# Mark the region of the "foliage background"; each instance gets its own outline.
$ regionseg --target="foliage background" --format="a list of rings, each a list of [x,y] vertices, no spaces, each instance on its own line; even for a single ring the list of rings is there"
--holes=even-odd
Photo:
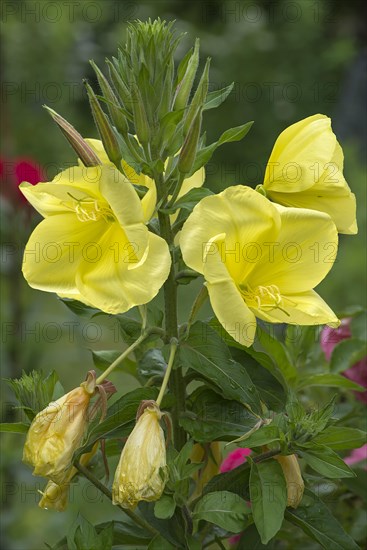
[[[69,120],[85,137],[97,137],[81,80],[85,76],[95,85],[89,58],[102,67],[106,56],[114,55],[117,44],[123,41],[127,20],[159,17],[177,20],[177,28],[189,34],[178,52],[178,56],[189,47],[196,36],[200,36],[202,61],[212,56],[211,89],[218,89],[235,80],[234,90],[221,109],[207,113],[205,122],[210,143],[226,128],[254,119],[256,123],[245,141],[225,146],[216,153],[207,168],[207,185],[215,191],[237,183],[255,185],[261,182],[264,168],[276,137],[289,124],[317,112],[332,116],[334,129],[344,149],[346,178],[357,197],[359,233],[356,237],[341,237],[339,256],[331,275],[319,288],[320,293],[338,313],[353,305],[365,305],[366,239],[366,183],[363,156],[366,144],[366,112],[364,104],[366,93],[366,31],[363,27],[364,2],[331,0],[164,1],[141,2],[109,0],[49,1],[11,0],[1,4],[2,32],[2,140],[1,155],[7,167],[17,158],[31,158],[42,166],[49,179],[68,163],[74,164],[74,154],[41,105],[47,104]],[[57,370],[66,390],[72,388],[92,365],[90,349],[105,349],[118,346],[112,321],[80,322],[53,296],[28,288],[20,273],[21,250],[38,218],[20,200],[15,207],[4,199],[1,209],[2,253],[1,257],[2,377],[13,377],[32,369]],[[65,533],[65,525],[73,521],[79,509],[92,523],[110,519],[110,507],[87,485],[74,491],[71,504],[64,515],[37,509],[39,483],[21,463],[23,436],[7,435],[2,437],[2,545],[10,550],[39,550],[44,541],[55,542]],[[2,390],[2,415],[5,422],[14,419],[10,397],[4,384]],[[121,386],[132,390],[135,382],[119,373],[111,378]],[[180,313],[186,313],[183,298]]]

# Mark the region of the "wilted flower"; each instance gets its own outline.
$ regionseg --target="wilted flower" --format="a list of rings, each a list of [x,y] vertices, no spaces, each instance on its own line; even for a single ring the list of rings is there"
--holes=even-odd
[[[26,182],[21,184],[20,189],[29,201],[45,219],[34,230],[25,248],[23,263],[23,273],[30,286],[44,291],[55,292],[62,297],[75,299],[111,314],[124,312],[135,306],[147,303],[156,295],[168,276],[171,262],[168,246],[164,239],[148,231],[143,207],[138,195],[130,181],[114,167],[105,165],[92,167],[74,167],[64,171],[51,182],[38,184],[33,186]]]
[[[278,455],[274,457],[278,462],[282,468],[286,482],[287,492],[287,505],[296,509],[302,500],[304,489],[304,483],[297,458],[295,454],[286,456]]]
[[[85,382],[56,401],[51,403],[34,418],[28,432],[23,452],[23,461],[34,468],[33,475],[47,477],[58,485],[62,485],[68,477],[74,452],[80,445],[83,439],[88,420],[87,415],[87,410],[95,390],[95,374],[90,372]]]
[[[285,206],[314,209],[329,214],[335,223],[340,233],[353,234],[357,233],[356,212],[356,200],[343,176],[343,151],[331,128],[331,120],[324,115],[316,114],[300,121],[285,129],[277,139],[267,165],[263,186],[268,197],[272,200]]]
[[[164,434],[159,422],[162,415],[155,401],[147,401],[142,403],[140,410],[144,409],[137,421],[135,426],[124,446],[116,471],[112,489],[113,504],[118,504],[126,508],[134,508],[140,500],[154,501],[159,499],[163,492],[167,477],[166,468],[166,450]]]
[[[202,444],[196,443],[193,447],[190,459],[192,463],[204,463],[201,468],[201,469],[195,472],[192,477],[196,483],[196,488],[192,496],[193,499],[200,495],[203,489],[212,478],[219,473],[219,469],[222,455],[220,442],[216,441],[209,444]]]
[[[320,343],[326,358],[329,361],[335,347],[340,341],[351,338],[350,324],[351,318],[346,318],[341,320],[341,326],[335,329],[330,327],[326,327],[322,330]],[[351,380],[364,387],[367,388],[367,356],[366,356],[343,372],[343,375]],[[367,404],[367,390],[363,392],[356,391],[354,393],[357,399]]]
[[[69,493],[70,483],[72,479],[78,472],[78,471],[73,465],[66,475],[61,485],[56,484],[53,480],[49,480],[43,492],[40,491],[42,495],[42,497],[39,503],[39,507],[49,510],[64,511],[67,505]],[[83,466],[87,465],[95,454],[98,448],[99,442],[97,442],[89,453],[85,453],[81,456],[79,461]]]
[[[274,204],[252,189],[244,186],[233,186],[218,194],[202,199],[183,226],[180,241],[183,258],[188,266],[204,275],[212,307],[220,323],[235,340],[246,346],[253,344],[256,328],[256,317],[268,322],[303,325],[326,324],[340,324],[335,315],[313,288],[321,282],[331,268],[335,257],[315,257],[315,239],[321,251],[332,247],[336,255],[338,240],[337,231],[330,217],[326,214],[312,210],[289,208]]]
[[[222,463],[220,467],[220,472],[223,473],[230,471],[244,463],[246,461],[246,457],[250,455],[252,451],[250,448],[237,448],[229,453]]]

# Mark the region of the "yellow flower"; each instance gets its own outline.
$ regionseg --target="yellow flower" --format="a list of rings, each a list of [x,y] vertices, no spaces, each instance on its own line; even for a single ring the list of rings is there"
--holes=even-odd
[[[330,308],[312,289],[321,282],[331,268],[335,258],[338,240],[336,228],[329,216],[320,212],[304,209],[286,208],[272,203],[259,193],[245,186],[233,186],[217,195],[204,198],[194,209],[183,227],[180,243],[184,261],[188,266],[204,275],[212,307],[220,323],[233,338],[245,346],[252,345],[256,329],[256,317],[269,322],[305,325],[322,324],[339,324],[338,320]]]
[[[47,477],[57,484],[62,485],[68,477],[74,452],[82,442],[88,421],[87,412],[88,407],[95,390],[95,379],[88,377],[87,381],[82,383],[79,387],[74,389],[56,401],[51,403],[34,418],[27,434],[25,445],[23,451],[23,461],[34,468],[33,475]]]
[[[58,511],[64,511],[67,505],[69,494],[70,483],[72,479],[78,472],[78,471],[73,465],[65,476],[61,485],[56,484],[53,480],[49,480],[43,492],[40,491],[42,497],[38,504],[40,508],[49,510],[52,509]],[[98,448],[99,442],[97,442],[89,453],[82,454],[79,461],[83,466],[87,465],[95,454]]]
[[[166,481],[166,451],[164,434],[159,422],[161,417],[161,413],[156,403],[152,401],[146,403],[146,407],[139,418],[124,447],[116,471],[112,489],[113,504],[118,504],[126,508],[134,508],[139,501],[154,501],[159,499],[162,494]]]
[[[134,306],[147,303],[156,295],[168,276],[171,261],[167,244],[163,239],[149,231],[145,224],[145,217],[150,207],[146,204],[146,213],[134,188],[127,178],[111,166],[83,167],[79,166],[63,171],[51,182],[34,185],[25,182],[21,184],[20,189],[29,201],[45,219],[36,227],[25,248],[23,263],[23,273],[31,287],[46,291],[55,292],[61,296],[78,300],[112,314],[125,312]]]
[[[287,490],[287,505],[296,509],[302,500],[304,489],[304,483],[296,455],[292,455],[286,456],[278,455],[274,457],[278,462],[281,465],[286,482]]]
[[[329,214],[334,221],[340,233],[353,234],[357,233],[356,212],[356,200],[343,176],[343,151],[331,128],[331,120],[324,115],[318,114],[302,120],[292,125],[282,132],[276,141],[267,165],[263,186],[268,197],[272,200],[285,206],[314,209]]]

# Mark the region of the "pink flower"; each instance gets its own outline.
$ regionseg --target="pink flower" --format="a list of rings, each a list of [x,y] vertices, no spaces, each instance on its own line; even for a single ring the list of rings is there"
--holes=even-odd
[[[244,463],[247,456],[251,455],[251,449],[247,448],[239,448],[230,452],[227,456],[223,461],[220,467],[220,472],[223,473],[230,471]],[[228,542],[232,545],[236,544],[241,540],[242,533],[229,537]]]
[[[245,458],[251,454],[251,449],[247,448],[239,448],[230,452],[227,456],[223,461],[220,467],[220,472],[222,473],[227,472],[239,466],[245,462]]]
[[[28,206],[28,202],[18,188],[19,184],[26,181],[34,185],[45,179],[43,171],[40,165],[37,165],[33,160],[24,158],[18,158],[14,159],[0,159],[0,173],[1,191],[13,204],[17,205],[19,202]]]
[[[350,318],[346,318],[342,320],[339,328],[335,329],[328,327],[324,328],[321,334],[321,340],[320,342],[326,358],[329,361],[336,344],[343,340],[347,339],[351,337],[350,324]],[[366,388],[367,388],[367,356],[342,373],[347,377],[347,378]],[[363,392],[355,392],[356,398],[367,404],[367,391]]]
[[[344,458],[344,462],[349,465],[352,465],[367,460],[367,444],[366,444],[361,447],[352,451],[350,455]],[[367,466],[365,466],[365,469],[367,469]]]

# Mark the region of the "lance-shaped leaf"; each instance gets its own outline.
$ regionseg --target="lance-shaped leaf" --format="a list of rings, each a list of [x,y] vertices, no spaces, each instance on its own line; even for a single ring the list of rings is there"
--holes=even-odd
[[[131,112],[131,107],[132,101],[129,89],[127,87],[121,77],[116,67],[110,60],[105,60],[109,68],[109,74],[117,95],[126,112],[126,117],[127,115],[132,122],[133,119]],[[113,58],[117,65],[119,63]]]
[[[74,127],[55,111],[44,104],[44,107],[51,116],[58,126],[84,165],[87,167],[95,166],[102,163],[93,150]]]
[[[231,92],[234,86],[233,81],[230,85],[220,90],[213,91],[208,93],[203,107],[203,111],[215,108],[219,106],[224,102]]]
[[[227,491],[217,491],[205,495],[197,502],[192,515],[194,521],[204,520],[214,524],[232,533],[240,533],[246,526],[246,521],[250,511],[246,501],[234,493]]]
[[[106,115],[102,109],[94,92],[90,85],[85,81],[84,81],[87,91],[93,116],[105,150],[109,158],[116,166],[120,170],[121,154],[120,149],[116,135]]]
[[[257,464],[252,462],[251,466],[250,483],[250,497],[252,510],[255,524],[259,532],[263,544],[267,544],[276,534],[281,528],[287,503],[287,492],[286,483],[281,466],[276,460],[269,460]]]
[[[355,477],[355,473],[350,468],[334,451],[324,445],[316,445],[312,443],[308,443],[300,446],[299,454],[307,463],[310,467],[322,475],[328,478],[335,478],[337,479],[345,477]]]
[[[148,143],[151,134],[147,116],[143,100],[138,86],[135,80],[131,84],[132,109],[133,111],[135,129],[137,136],[139,140],[142,144]]]
[[[345,531],[337,519],[333,516],[328,508],[313,492],[306,488],[304,494],[301,504],[297,509],[288,508],[285,513],[285,518],[293,524],[299,527],[309,536],[320,544],[325,550],[358,550],[359,546],[354,541]]]
[[[111,118],[117,129],[121,134],[126,135],[128,132],[128,125],[125,117],[122,113],[120,107],[119,109],[118,101],[109,83],[99,68],[94,62],[95,61],[90,61],[91,65],[95,71],[100,87],[105,99],[107,100],[107,104],[108,108]]]

